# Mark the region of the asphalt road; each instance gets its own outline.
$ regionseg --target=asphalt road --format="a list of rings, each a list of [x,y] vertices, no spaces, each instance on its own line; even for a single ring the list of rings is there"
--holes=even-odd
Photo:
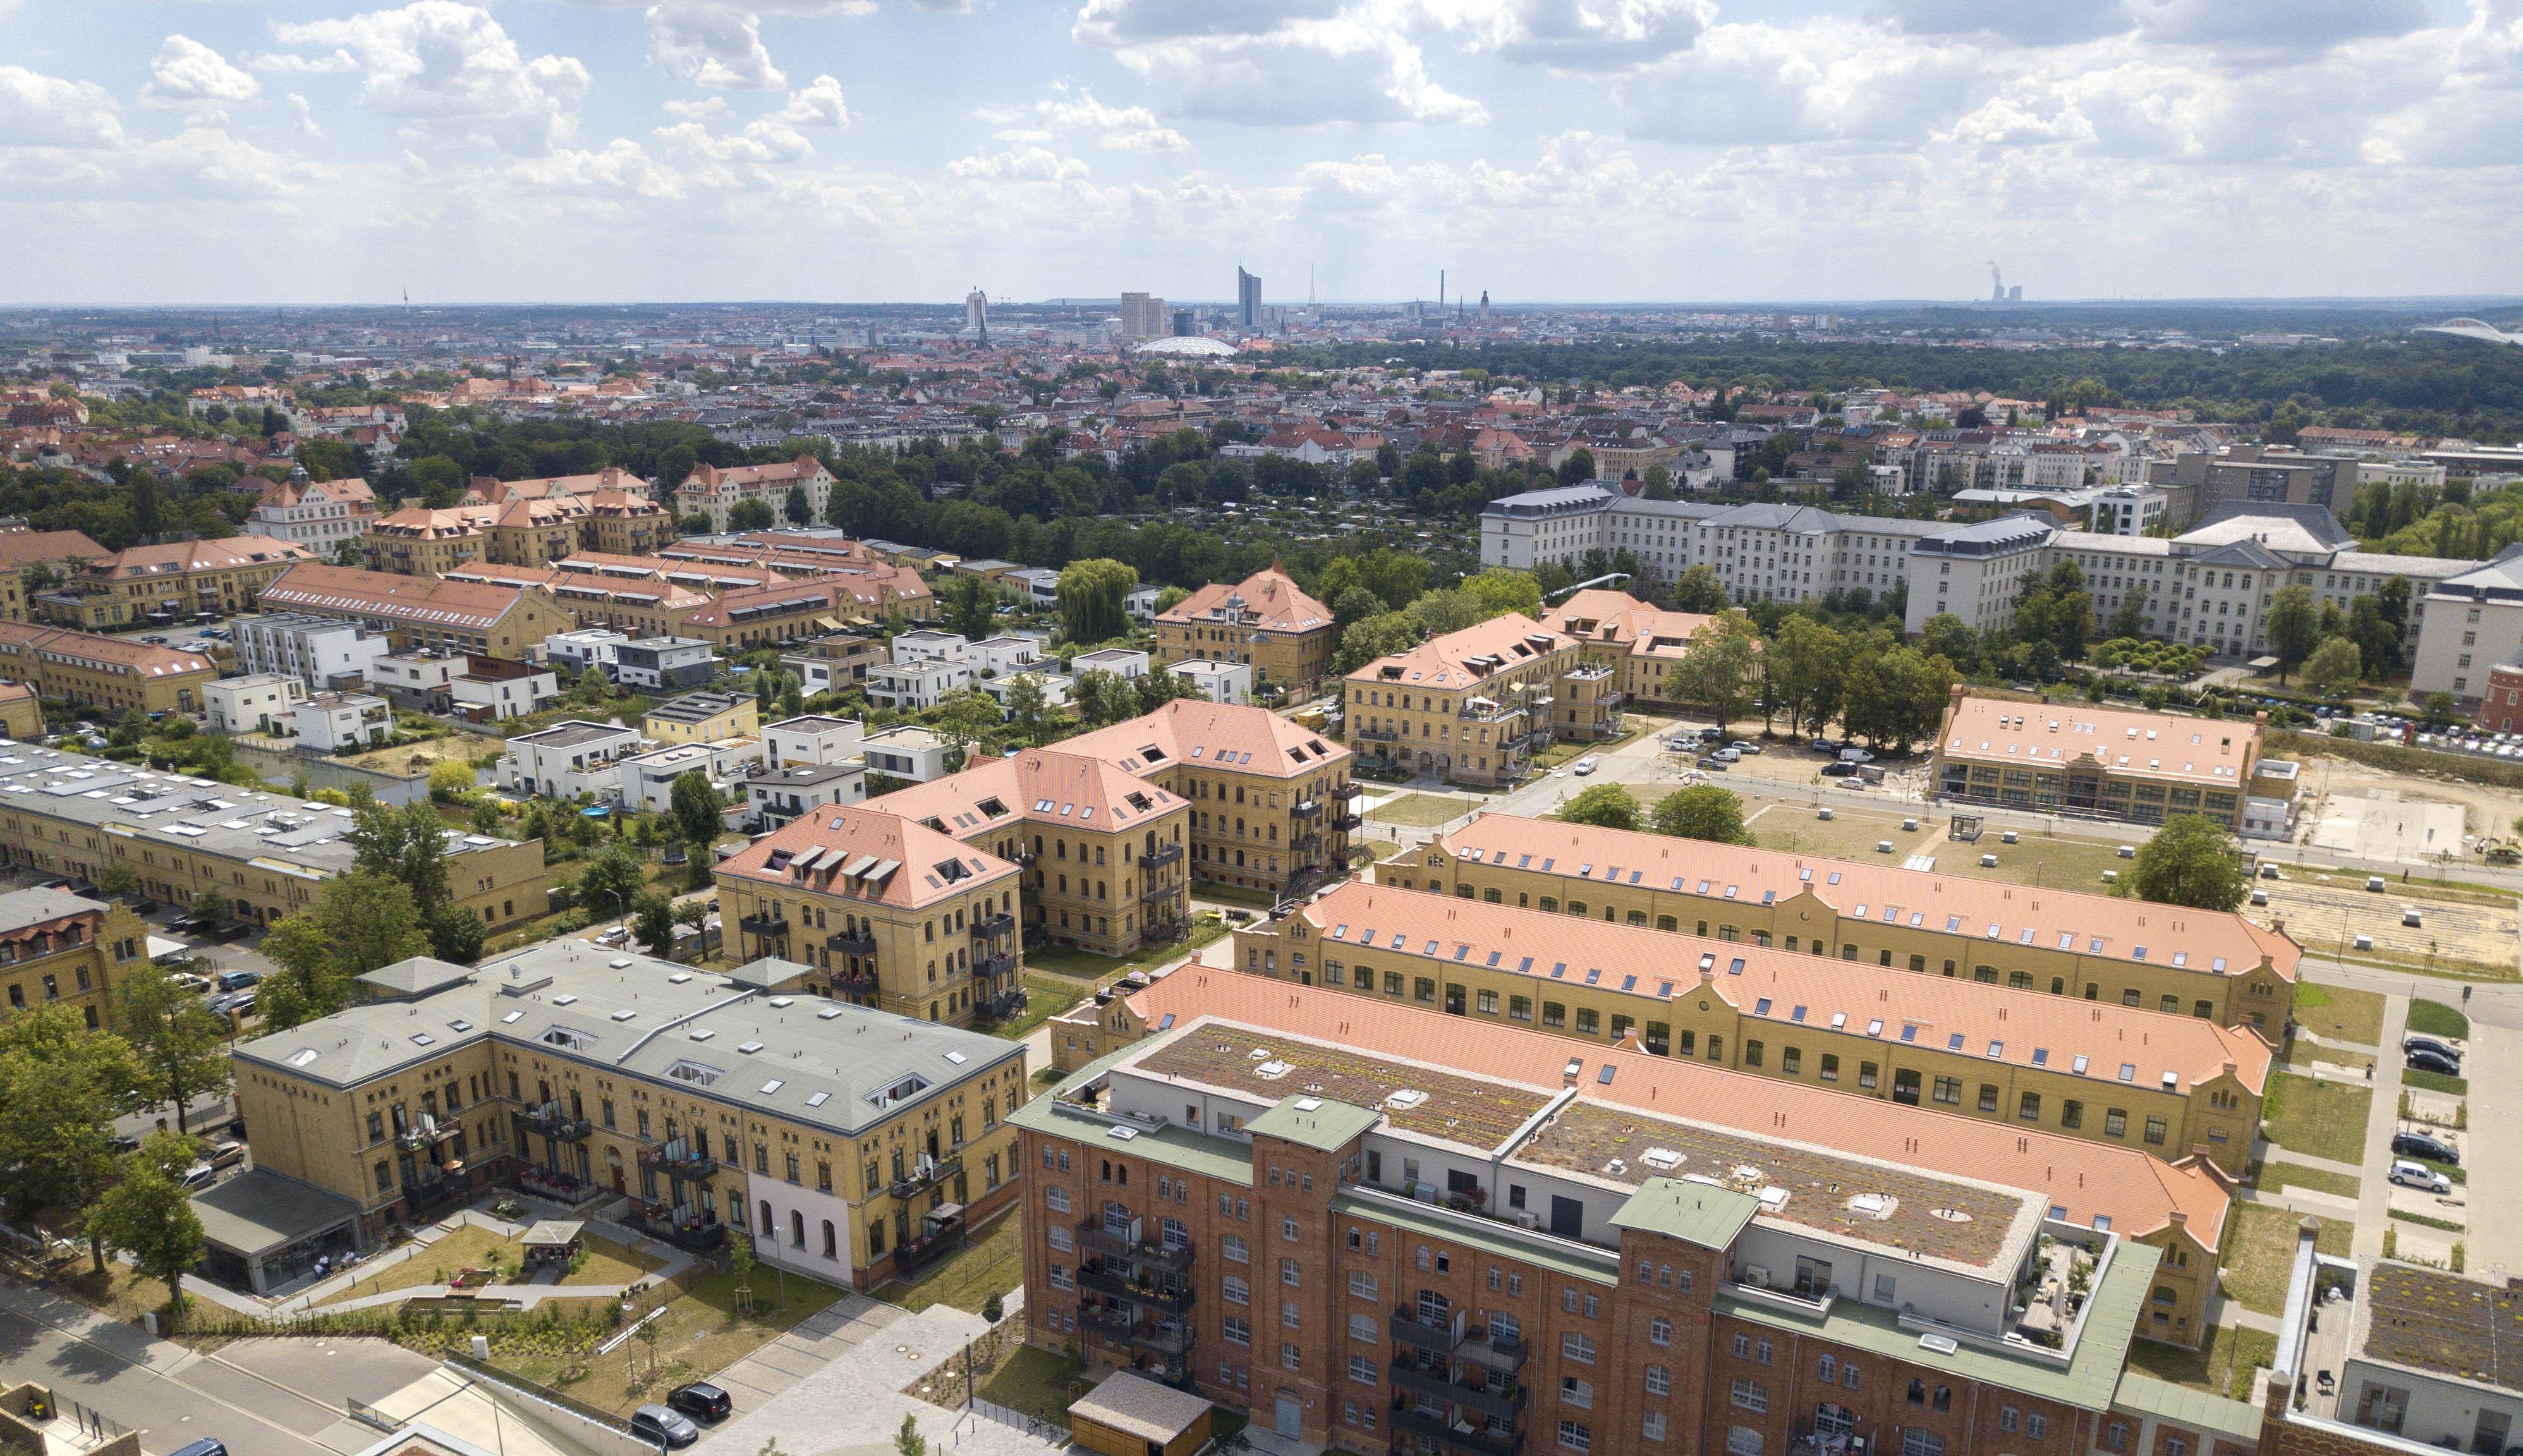
[[[372,1443],[379,1433],[346,1422],[345,1399],[378,1400],[433,1368],[435,1361],[379,1340],[270,1339],[239,1341],[206,1357],[101,1318],[65,1300],[12,1286],[0,1297],[0,1379],[43,1382],[65,1402],[74,1401],[140,1433],[144,1452],[162,1456],[199,1438],[217,1437],[237,1456],[337,1456]]]

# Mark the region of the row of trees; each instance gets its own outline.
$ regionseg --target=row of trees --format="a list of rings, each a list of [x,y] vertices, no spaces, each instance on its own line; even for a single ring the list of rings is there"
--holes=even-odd
[[[1765,642],[1749,615],[1730,609],[1704,629],[1665,676],[1663,696],[1709,712],[1723,729],[1757,711],[1771,728],[1784,717],[1790,735],[1822,732],[1835,721],[1846,734],[1906,753],[1914,742],[1932,737],[1960,675],[1952,661],[1879,626],[1843,632],[1807,613],[1788,613]]]

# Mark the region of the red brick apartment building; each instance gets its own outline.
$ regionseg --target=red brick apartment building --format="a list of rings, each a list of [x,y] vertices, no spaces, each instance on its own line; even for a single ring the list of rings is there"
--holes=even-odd
[[[2259,1411],[2163,1384],[2126,1368],[2133,1338],[2173,1338],[2167,1316],[2212,1276],[2229,1195],[2212,1173],[2122,1150],[1860,1099],[1191,965],[1129,999],[1148,1031],[1013,1116],[1021,1131],[1028,1335],[1245,1410],[1265,1430],[1349,1452],[1414,1456],[2240,1456],[2258,1445]]]

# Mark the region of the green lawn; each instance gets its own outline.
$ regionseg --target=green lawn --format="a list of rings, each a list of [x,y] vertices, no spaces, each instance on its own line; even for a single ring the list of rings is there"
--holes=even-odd
[[[2457,1096],[2467,1096],[2467,1083],[2466,1078],[2407,1067],[2402,1074],[2404,1085],[2422,1090]]]
[[[2299,1023],[2306,1029],[2329,1041],[2374,1046],[2380,1043],[2386,1000],[2380,993],[2300,982],[2294,1006]]]
[[[2409,1009],[2406,1028],[2409,1033],[2456,1039],[2467,1039],[2469,1032],[2468,1017],[2452,1006],[2429,1000],[2413,1000]]]
[[[1014,1041],[1022,1041],[1051,1017],[1071,1009],[1092,992],[1092,984],[1071,976],[1028,973],[1023,977],[1028,997],[1024,1012],[1011,1020],[991,1023],[977,1028],[991,1035]]]
[[[1028,950],[1023,955],[1026,970],[1051,972],[1064,977],[1078,977],[1090,982],[1089,989],[1133,968],[1150,969],[1215,941],[1228,932],[1221,923],[1196,920],[1185,940],[1170,945],[1143,949],[1126,958],[1115,958],[1060,946],[1044,946]]]
[[[1470,813],[1481,807],[1480,801],[1426,793],[1405,793],[1378,804],[1364,812],[1363,818],[1385,822],[1423,827],[1431,827]]]
[[[2273,1316],[2281,1313],[2303,1215],[2271,1205],[2239,1202],[2232,1207],[2233,1223],[2223,1249],[2225,1261],[2218,1277],[2224,1293],[2250,1310]],[[2356,1226],[2350,1220],[2321,1218],[2316,1247],[2323,1253],[2344,1257],[2350,1254]]]
[[[982,1399],[1025,1415],[1065,1423],[1067,1407],[1088,1386],[1084,1362],[1030,1345],[1020,1346],[979,1384],[976,1393]]]
[[[2211,1327],[2200,1348],[2195,1350],[2146,1339],[2131,1341],[2128,1365],[2142,1373],[2172,1384],[2203,1389],[2247,1401],[2256,1370],[2274,1363],[2276,1338],[2270,1333],[2235,1327]]]
[[[916,1280],[891,1282],[877,1291],[875,1296],[915,1312],[942,1303],[968,1312],[978,1313],[992,1292],[1004,1296],[1023,1285],[1021,1214],[1012,1209],[999,1215],[992,1224],[973,1235],[966,1247],[926,1270]]]
[[[2353,1087],[2281,1072],[2270,1078],[2263,1107],[2264,1131],[2272,1143],[2300,1154],[2352,1164],[2361,1163],[2372,1096],[2370,1088]]]
[[[2257,1165],[2257,1186],[2265,1193],[2294,1189],[2355,1198],[2360,1194],[2360,1180],[2349,1175],[2323,1169],[2316,1169],[2280,1160],[2269,1160]]]
[[[1276,898],[1267,891],[1205,880],[1194,879],[1190,892],[1193,898],[1239,907],[1266,909],[1276,903]]]

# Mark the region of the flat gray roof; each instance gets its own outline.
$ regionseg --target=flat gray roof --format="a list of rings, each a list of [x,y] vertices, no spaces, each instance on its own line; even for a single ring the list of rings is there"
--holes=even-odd
[[[0,931],[14,930],[90,912],[101,912],[107,908],[102,902],[54,889],[25,889],[0,894]]]
[[[190,1202],[210,1244],[252,1259],[357,1218],[359,1208],[350,1199],[262,1168],[255,1167],[192,1196]]]

